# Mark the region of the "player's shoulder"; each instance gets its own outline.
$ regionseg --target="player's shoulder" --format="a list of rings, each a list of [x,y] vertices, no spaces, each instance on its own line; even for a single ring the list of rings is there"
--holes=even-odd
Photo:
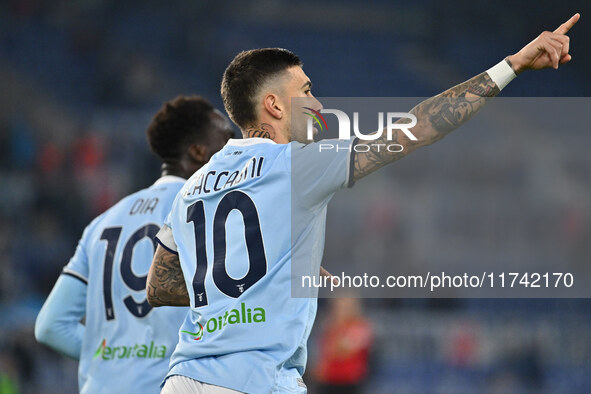
[[[325,139],[307,143],[295,142],[296,141],[290,143],[291,147],[290,152],[291,157],[308,162],[311,160],[325,160],[340,156],[346,157],[350,156],[354,146],[355,145],[353,140],[339,139]]]
[[[112,205],[102,213],[95,218],[91,222],[85,230],[90,231],[100,226],[111,219],[115,216],[119,216],[120,212],[124,207],[128,206],[130,202],[135,200],[145,194],[147,188],[132,193],[120,199],[119,201]]]
[[[185,179],[174,176],[165,176],[158,179],[154,184],[125,196],[93,220],[88,227],[95,227],[114,218],[119,219],[123,213],[130,214],[136,211],[149,211],[159,200],[172,201],[185,182]]]
[[[296,141],[293,141],[288,144],[289,148],[286,152],[286,156],[291,160],[305,160],[307,161],[319,151],[316,147],[318,142],[304,143]]]
[[[114,212],[127,211],[131,213],[144,211],[148,211],[159,202],[163,202],[166,206],[171,202],[184,185],[186,180],[182,178],[174,176],[165,176],[160,178],[153,184],[145,188],[135,192],[123,198],[110,209]]]
[[[255,157],[264,157],[266,162],[272,162],[283,157],[289,159],[290,144],[279,144],[269,139],[255,137],[257,138],[230,139],[223,149],[214,154],[208,163],[201,168],[190,180],[199,176],[199,174],[205,174],[213,170],[232,168],[237,166],[241,166],[250,161]]]
[[[145,195],[164,196],[175,196],[186,182],[187,180],[183,178],[176,176],[168,175],[160,178],[153,184],[150,186],[137,192],[136,198],[137,197],[143,194]]]
[[[261,150],[274,151],[272,150],[278,151],[286,149],[288,144],[279,144],[268,138],[262,138],[255,137],[251,138],[235,139],[230,139],[224,147],[224,148],[214,155],[221,157],[231,155],[235,155],[235,150],[250,151]]]

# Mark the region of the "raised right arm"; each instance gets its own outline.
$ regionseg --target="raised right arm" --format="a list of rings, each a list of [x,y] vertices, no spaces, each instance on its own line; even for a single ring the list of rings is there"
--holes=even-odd
[[[391,140],[387,140],[387,132],[383,133],[381,137],[371,143],[385,145],[393,143],[399,144],[404,147],[403,151],[394,153],[382,148],[378,151],[370,150],[366,152],[359,152],[355,154],[354,170],[353,177],[357,180],[388,164],[400,159],[420,147],[429,145],[439,140],[466,122],[480,110],[490,98],[500,94],[500,88],[491,77],[489,70],[420,103],[409,112],[417,117],[417,124],[410,129],[417,140],[411,140],[399,130],[393,130]],[[580,15],[576,14],[553,32],[546,31],[524,47],[517,53],[506,58],[507,65],[501,65],[501,69],[509,66],[517,74],[525,70],[536,70],[552,67],[557,69],[559,64],[563,64],[571,60],[569,52],[569,38],[566,34],[578,20]]]

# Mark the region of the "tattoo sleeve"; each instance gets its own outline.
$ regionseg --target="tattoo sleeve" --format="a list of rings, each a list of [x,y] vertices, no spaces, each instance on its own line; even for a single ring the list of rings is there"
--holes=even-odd
[[[397,160],[420,147],[432,144],[445,136],[467,121],[485,105],[488,99],[499,94],[500,90],[485,71],[467,81],[453,87],[438,95],[423,101],[409,112],[417,116],[417,124],[411,129],[413,134],[417,137],[417,141],[410,140],[399,130],[393,130],[392,135],[392,140],[388,141],[385,131],[382,136],[372,143],[379,144],[397,143],[405,148],[401,152],[392,153],[385,149],[377,151],[370,150],[366,152],[355,153],[354,172],[354,179],[357,180],[373,172],[387,164]],[[397,123],[405,123],[402,119]]]
[[[148,274],[146,290],[149,304],[154,307],[163,306],[189,306],[190,302],[178,256],[165,250],[162,246],[158,246],[151,266]]]

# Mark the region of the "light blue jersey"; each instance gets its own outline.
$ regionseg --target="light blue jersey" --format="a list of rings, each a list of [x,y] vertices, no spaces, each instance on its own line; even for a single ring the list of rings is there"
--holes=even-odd
[[[175,199],[171,212],[157,238],[168,250],[178,253],[191,302],[191,309],[180,330],[180,339],[171,359],[171,368],[167,376],[184,375],[199,381],[250,393],[305,392],[305,385],[301,379],[307,358],[306,344],[316,313],[316,298],[292,298],[292,253],[307,255],[308,270],[317,274],[323,252],[326,205],[336,190],[347,185],[351,153],[349,141],[334,142],[344,149],[319,153],[318,144],[276,144],[269,139],[251,138],[242,140],[232,140],[203,167],[188,180]],[[298,174],[292,177],[292,167],[297,162]]]
[[[178,340],[178,330],[189,308],[175,307],[153,308],[147,303],[145,289],[147,275],[156,245],[154,239],[178,191],[184,183],[184,179],[166,175],[150,187],[128,196],[93,221],[85,230],[74,255],[63,271],[64,275],[76,277],[87,284],[85,329],[79,364],[79,389],[83,393],[159,393],[159,386],[168,369],[169,358]]]

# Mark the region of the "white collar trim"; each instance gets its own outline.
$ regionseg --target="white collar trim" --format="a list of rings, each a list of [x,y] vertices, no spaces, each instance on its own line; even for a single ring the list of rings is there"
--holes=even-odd
[[[228,140],[227,145],[234,146],[248,146],[257,144],[261,143],[265,143],[276,144],[276,142],[268,138],[252,137],[253,138],[236,139],[232,139]]]
[[[165,175],[158,179],[154,184],[154,185],[158,185],[167,183],[176,182],[186,182],[186,179],[183,178],[178,176],[170,175]]]

